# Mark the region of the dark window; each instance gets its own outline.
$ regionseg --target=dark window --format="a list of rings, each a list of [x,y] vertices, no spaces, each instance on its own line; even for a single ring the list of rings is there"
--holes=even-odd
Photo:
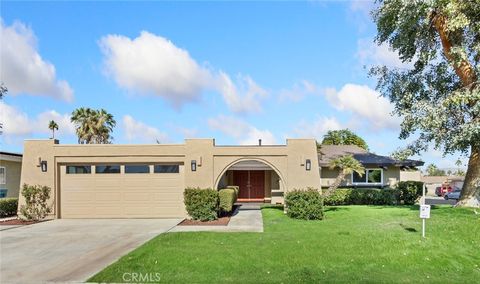
[[[149,165],[125,165],[125,173],[150,173]]]
[[[91,166],[89,165],[76,165],[74,166],[67,166],[66,169],[66,173],[69,174],[90,174],[91,172]]]
[[[96,165],[95,173],[96,172],[98,174],[117,173],[120,173],[120,165]]]
[[[154,173],[179,173],[179,165],[155,165],[154,168]]]
[[[371,169],[367,171],[368,175],[368,183],[381,183],[382,179],[382,170],[380,169]]]
[[[364,174],[361,176],[356,172],[354,172],[353,175],[353,183],[365,183],[366,181],[366,174]]]

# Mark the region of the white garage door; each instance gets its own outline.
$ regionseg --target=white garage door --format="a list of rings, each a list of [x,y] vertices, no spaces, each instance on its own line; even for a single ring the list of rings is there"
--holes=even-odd
[[[64,165],[60,166],[60,204],[61,218],[158,218],[181,217],[185,216],[183,200],[184,180],[184,169],[183,165],[161,167],[152,165],[121,165]],[[146,167],[150,173],[145,173]]]

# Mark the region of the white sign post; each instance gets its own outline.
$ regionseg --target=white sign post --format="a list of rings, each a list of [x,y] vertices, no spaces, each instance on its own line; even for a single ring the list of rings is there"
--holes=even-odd
[[[426,205],[425,202],[425,184],[423,185],[423,189],[422,200],[420,206],[420,216],[419,216],[422,220],[422,237],[425,238],[425,233],[426,219],[430,218],[430,205]]]

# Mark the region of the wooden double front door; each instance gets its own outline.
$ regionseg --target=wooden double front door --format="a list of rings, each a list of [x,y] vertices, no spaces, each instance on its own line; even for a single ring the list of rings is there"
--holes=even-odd
[[[259,170],[242,170],[238,171],[233,171],[233,179],[235,185],[239,186],[239,194],[238,199],[246,201],[249,200],[256,201],[263,200],[265,196],[265,171]]]

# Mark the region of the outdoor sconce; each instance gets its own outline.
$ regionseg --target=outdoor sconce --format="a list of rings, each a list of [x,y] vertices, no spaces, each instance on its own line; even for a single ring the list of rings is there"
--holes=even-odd
[[[40,163],[41,171],[43,172],[47,172],[47,161],[41,161]]]
[[[191,160],[191,170],[192,172],[196,171],[197,167],[197,165],[196,160]]]
[[[307,159],[305,163],[305,165],[306,171],[310,171],[311,169],[311,160],[309,159]]]

